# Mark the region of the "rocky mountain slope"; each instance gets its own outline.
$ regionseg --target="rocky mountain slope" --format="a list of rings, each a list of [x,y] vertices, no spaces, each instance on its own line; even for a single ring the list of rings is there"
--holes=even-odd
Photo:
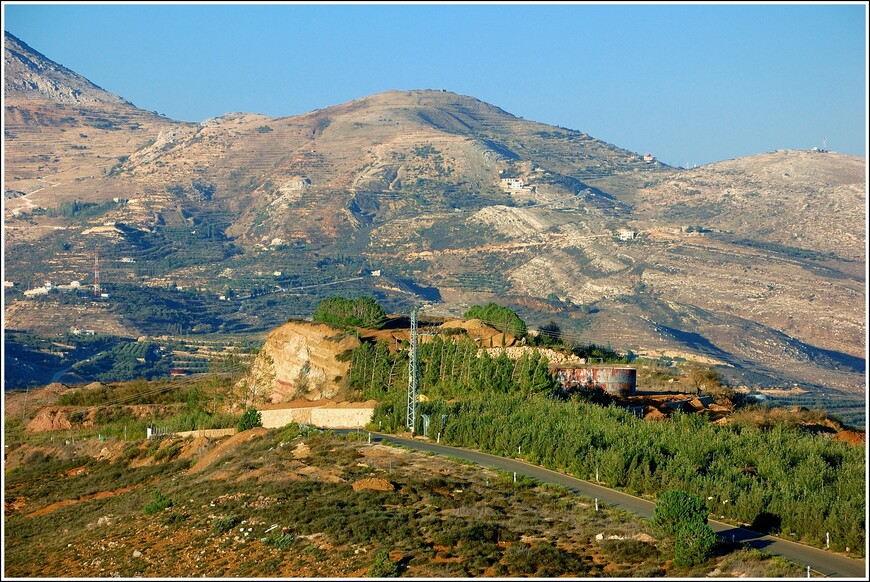
[[[64,332],[68,319],[50,315],[75,305],[84,321],[90,312],[134,337],[146,333],[273,329],[292,316],[307,317],[316,294],[370,294],[398,313],[425,302],[431,315],[460,315],[468,305],[492,300],[516,309],[533,327],[554,318],[572,339],[655,356],[667,352],[717,362],[739,383],[796,384],[819,391],[864,393],[866,336],[866,160],[827,152],[776,151],[687,170],[671,168],[578,131],[527,121],[477,99],[443,91],[390,91],[293,117],[271,118],[253,113],[234,113],[197,123],[180,123],[138,109],[46,59],[7,33],[5,41],[6,91],[4,227],[7,291],[7,326],[49,333]],[[96,250],[109,300],[98,302],[51,293],[35,299],[21,293],[48,280],[92,283]],[[183,289],[185,294],[162,298],[159,309],[131,304],[148,289]],[[165,314],[195,304],[205,322]]]

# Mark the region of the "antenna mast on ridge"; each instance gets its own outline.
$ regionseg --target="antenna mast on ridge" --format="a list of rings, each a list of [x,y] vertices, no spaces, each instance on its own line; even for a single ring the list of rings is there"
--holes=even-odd
[[[99,297],[101,293],[100,282],[100,278],[98,258],[98,250],[95,250],[94,255],[94,288],[93,293],[94,297]]]
[[[409,364],[408,402],[407,407],[407,427],[411,432],[413,436],[415,432],[418,390],[419,388],[418,384],[417,354],[417,307],[412,310],[411,316],[410,331]]]

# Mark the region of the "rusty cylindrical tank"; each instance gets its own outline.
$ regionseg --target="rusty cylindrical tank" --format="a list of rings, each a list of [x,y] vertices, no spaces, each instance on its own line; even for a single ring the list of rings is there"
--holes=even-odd
[[[628,366],[583,365],[579,366],[553,366],[552,371],[564,388],[568,390],[600,388],[612,396],[628,396],[636,394],[637,376],[636,368]]]

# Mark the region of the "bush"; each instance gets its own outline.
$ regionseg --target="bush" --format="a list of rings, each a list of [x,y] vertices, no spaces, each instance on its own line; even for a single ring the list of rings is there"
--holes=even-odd
[[[218,518],[213,522],[212,527],[213,531],[219,535],[228,532],[240,522],[239,518],[235,516],[223,516]]]
[[[237,427],[239,432],[262,426],[261,413],[255,409],[249,408],[244,413],[238,423]]]
[[[562,332],[560,327],[556,322],[551,320],[546,324],[542,325],[539,329],[539,334],[536,343],[543,346],[552,346],[562,344]]]
[[[287,550],[292,544],[294,538],[291,534],[279,533],[276,532],[265,538],[263,542],[278,549]]]
[[[188,516],[185,514],[175,512],[171,512],[167,516],[163,518],[163,522],[165,525],[172,526],[178,525],[182,523],[187,520]]]
[[[676,535],[683,524],[696,522],[706,525],[708,511],[705,503],[701,498],[680,490],[669,490],[660,496],[656,505],[652,521],[665,532],[671,535]]]
[[[674,563],[681,566],[692,566],[704,563],[711,554],[716,541],[716,535],[710,527],[705,523],[696,520],[686,522],[681,525],[677,532]]]
[[[173,505],[173,501],[165,496],[161,491],[155,490],[153,494],[154,500],[150,502],[144,507],[143,512],[146,515],[157,513]]]
[[[157,450],[153,457],[155,461],[169,461],[179,455],[181,451],[182,443],[177,443],[166,446]]]
[[[639,563],[658,554],[656,547],[652,544],[632,539],[626,539],[622,540],[603,540],[601,545],[605,550],[610,558],[617,562],[624,563]]]
[[[398,577],[398,565],[390,559],[389,554],[385,551],[381,551],[376,554],[374,563],[370,567],[368,574],[369,577],[375,578]]]
[[[707,506],[701,498],[680,490],[670,490],[660,496],[654,512],[653,522],[665,532],[676,538],[674,563],[683,566],[693,566],[704,562],[709,557],[716,542],[716,536],[707,523]]]

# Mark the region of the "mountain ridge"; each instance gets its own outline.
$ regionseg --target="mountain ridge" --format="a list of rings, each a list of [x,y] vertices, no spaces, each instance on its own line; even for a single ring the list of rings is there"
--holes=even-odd
[[[7,31],[4,31],[4,65],[5,69],[4,82],[4,99],[23,97],[29,99],[39,96],[47,100],[70,104],[107,103],[134,106],[130,102],[105,90],[78,74],[46,57]]]
[[[8,277],[19,287],[7,292],[6,317],[14,328],[59,332],[70,319],[45,317],[45,309],[21,293],[46,279],[85,280],[92,274],[95,248],[104,263],[103,282],[132,289],[189,288],[216,318],[207,328],[263,330],[280,324],[280,311],[303,317],[316,298],[279,289],[308,289],[362,272],[383,272],[383,278],[364,277],[366,287],[336,287],[336,291],[373,294],[399,312],[425,300],[414,289],[439,299],[429,309],[457,315],[468,305],[493,300],[516,307],[534,326],[556,316],[576,338],[654,355],[675,349],[724,361],[748,383],[753,378],[864,393],[865,306],[865,159],[828,152],[769,152],[686,170],[673,168],[576,131],[525,120],[477,99],[440,90],[388,91],[294,116],[274,118],[254,113],[233,113],[196,123],[173,121],[122,102],[52,103],[31,86],[41,103],[28,101],[26,92],[6,101],[6,180],[4,232]],[[154,326],[132,318],[123,305],[78,305],[81,322],[107,311],[135,337]],[[232,316],[214,298],[228,293],[253,299]],[[77,201],[97,214],[64,216],[63,207]]]

